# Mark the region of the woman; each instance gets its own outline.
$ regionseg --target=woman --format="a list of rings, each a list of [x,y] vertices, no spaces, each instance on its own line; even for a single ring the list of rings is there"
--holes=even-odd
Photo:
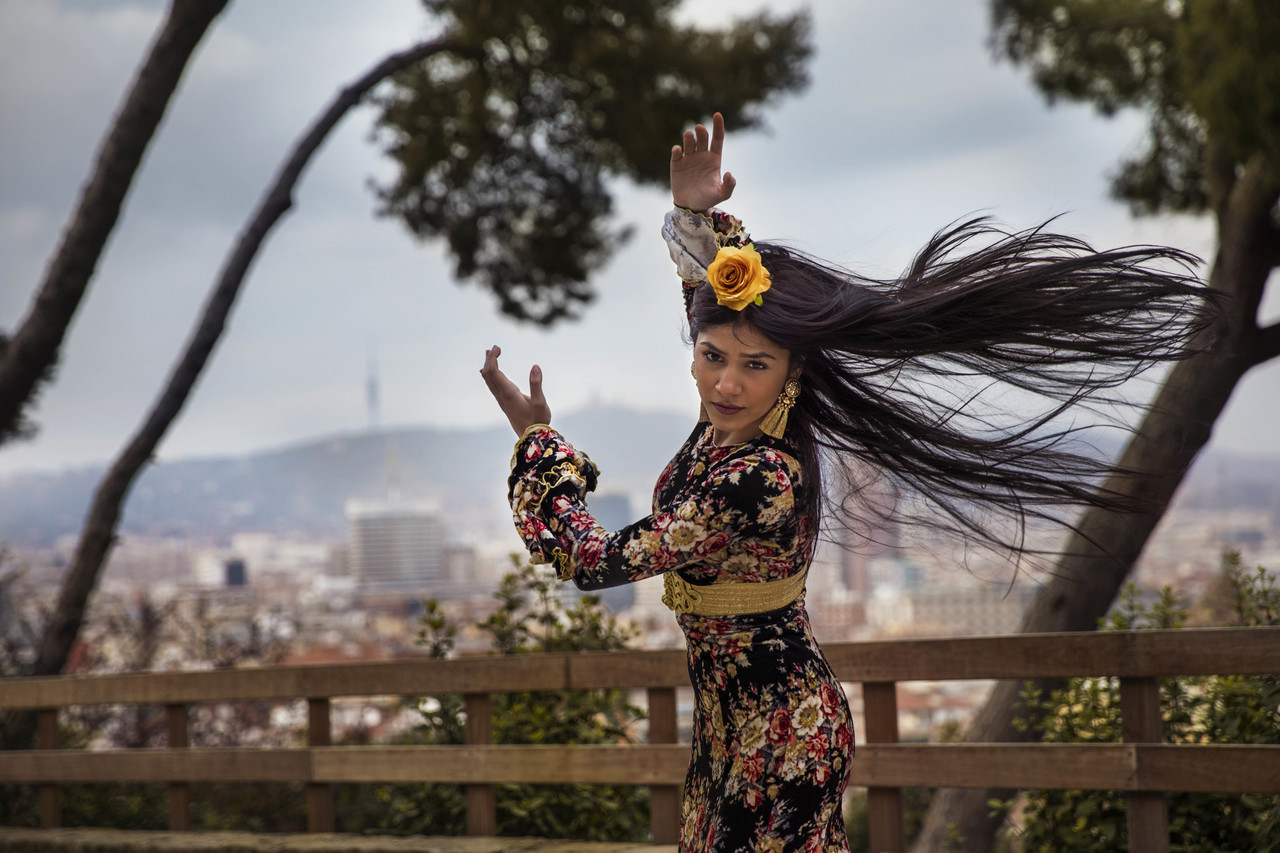
[[[518,435],[508,487],[518,530],[533,555],[584,589],[600,589],[660,574],[685,636],[695,701],[692,759],[682,800],[681,851],[847,851],[840,807],[854,741],[846,699],[811,633],[804,605],[804,582],[818,531],[823,493],[823,458],[857,458],[904,499],[877,507],[854,487],[838,508],[846,519],[864,523],[871,511],[897,521],[913,515],[907,506],[931,506],[930,522],[1024,556],[1019,527],[1029,517],[1059,520],[1063,505],[1127,506],[1126,499],[1092,483],[1106,465],[1061,446],[1068,432],[1043,429],[1066,408],[1092,401],[1154,362],[1188,355],[1187,339],[1205,325],[1204,291],[1186,271],[1189,258],[1171,250],[1136,248],[1097,253],[1075,240],[1035,231],[1005,236],[972,221],[935,237],[900,281],[875,283],[771,244],[751,243],[737,219],[713,209],[732,195],[734,178],[720,171],[724,129],[718,113],[710,133],[699,125],[671,150],[671,183],[675,206],[662,229],[682,279],[694,356],[692,371],[703,406],[697,425],[655,485],[652,515],[616,532],[599,527],[584,504],[598,473],[589,459],[552,428],[536,365],[527,396],[498,370],[499,347],[488,350],[482,375]],[[966,383],[976,376],[1038,394],[1049,403],[1016,429],[949,399],[937,381]],[[977,237],[987,244],[965,255],[958,251]],[[1015,521],[1013,529],[992,522],[992,511]],[[1158,270],[1157,260],[1183,265],[1172,273]]]

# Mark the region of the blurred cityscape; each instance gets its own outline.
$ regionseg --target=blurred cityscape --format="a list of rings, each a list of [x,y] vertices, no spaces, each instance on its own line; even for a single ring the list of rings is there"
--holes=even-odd
[[[452,431],[371,430],[242,458],[164,463],[153,468],[140,483],[98,589],[72,670],[181,669],[268,663],[297,664],[383,660],[426,655],[418,639],[425,599],[435,599],[458,632],[457,654],[484,653],[489,638],[476,626],[497,606],[493,594],[518,548],[502,493],[511,436],[498,430]],[[1015,631],[1044,574],[1012,567],[922,528],[910,542],[879,535],[875,546],[835,528],[818,551],[808,585],[808,606],[817,636],[824,642],[992,634]],[[1225,550],[1240,550],[1245,565],[1280,566],[1280,460],[1209,458],[1194,471],[1130,577],[1149,596],[1170,585],[1190,604],[1200,600],[1215,582]],[[0,578],[0,631],[10,650],[23,648],[20,632],[38,625],[51,606],[76,541],[75,525],[96,474],[92,471],[20,475],[0,482],[0,538],[7,550]],[[689,423],[679,416],[604,410],[565,419],[564,431],[591,452],[611,490],[590,497],[590,506],[604,527],[616,530],[645,513],[646,489]],[[961,720],[980,700],[987,684],[911,684],[900,691],[904,738],[925,737],[947,723]],[[653,579],[603,593],[603,606],[639,629],[639,646],[672,649],[683,644],[674,619],[661,602],[662,581]],[[399,729],[409,724],[395,703],[395,713],[360,704],[343,725]],[[1032,526],[1028,545],[1053,551],[1057,534]],[[578,594],[566,585],[566,601]]]

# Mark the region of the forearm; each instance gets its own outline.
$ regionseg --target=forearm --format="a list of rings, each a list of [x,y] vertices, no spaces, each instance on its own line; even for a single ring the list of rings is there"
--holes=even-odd
[[[708,213],[700,213],[678,207],[667,213],[664,219],[662,234],[681,280],[692,283],[699,283],[706,280],[706,270],[722,246],[740,244],[748,239],[741,221],[735,217],[722,211],[713,210]]]

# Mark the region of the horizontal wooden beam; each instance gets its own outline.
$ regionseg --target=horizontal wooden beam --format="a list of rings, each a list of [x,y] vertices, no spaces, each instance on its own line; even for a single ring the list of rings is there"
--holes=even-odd
[[[330,782],[416,782],[483,783],[680,785],[684,782],[691,753],[688,745],[662,745],[525,746],[343,747],[313,750],[315,780]]]
[[[877,744],[859,746],[850,770],[850,784],[861,787],[963,787],[1072,789],[1280,794],[1280,745],[1046,744]]]
[[[248,699],[283,699],[608,688],[684,687],[689,685],[685,652],[672,650],[432,659],[173,673],[152,673],[0,679],[0,708],[31,709],[76,705],[212,703]],[[1122,632],[1093,632],[828,644],[824,649],[838,677],[849,682],[892,682],[930,680],[1018,679],[1102,676],[1142,677],[1271,674],[1280,672],[1280,627]]]
[[[641,651],[584,653],[568,656],[569,687],[585,689],[612,688],[669,688],[690,686],[687,653],[683,650]]]
[[[568,689],[570,654],[447,659],[252,668],[229,670],[0,679],[0,708],[31,708],[74,705],[208,703],[252,699],[328,698],[346,696],[414,695]]]
[[[147,748],[143,749],[90,751],[78,750],[50,750],[6,751],[0,764],[0,782],[233,782],[306,781],[310,775],[311,760],[308,750],[254,748],[236,749]]]
[[[245,782],[290,781],[315,783],[364,782],[393,782],[676,785],[683,783],[691,752],[687,744],[649,745],[346,747],[323,747],[292,749],[229,749],[39,750],[6,752],[0,767],[0,782],[46,783],[127,781],[134,782]]]
[[[1259,793],[1280,794],[1280,745],[1233,745],[1221,744],[1188,746],[1166,745],[1139,745],[1138,750],[1138,770],[1139,782],[1143,789],[1178,792]]]
[[[319,783],[390,782],[677,785],[683,782],[689,759],[688,745],[529,746],[318,747],[307,749],[235,749],[39,750],[6,752],[0,767],[0,782],[48,783],[126,781],[176,782],[193,781],[238,782],[291,781]],[[859,746],[851,766],[850,785],[868,787],[984,787],[1280,794],[1280,745],[1035,744],[871,744]]]
[[[845,643],[823,646],[837,676],[846,681],[914,681],[1059,678],[1105,676],[1142,677],[1275,674],[1280,671],[1280,627],[1117,632],[1086,632]]]

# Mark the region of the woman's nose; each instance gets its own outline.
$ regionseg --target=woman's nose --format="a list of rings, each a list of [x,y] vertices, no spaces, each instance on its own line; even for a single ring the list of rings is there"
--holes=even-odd
[[[718,378],[716,385],[717,390],[726,395],[734,394],[740,391],[742,386],[739,378],[732,369],[724,369]]]

